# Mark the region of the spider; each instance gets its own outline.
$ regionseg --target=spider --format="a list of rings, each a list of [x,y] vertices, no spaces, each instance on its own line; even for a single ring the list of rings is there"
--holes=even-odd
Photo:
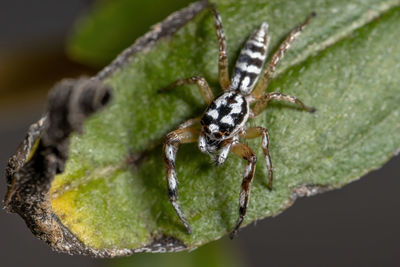
[[[261,137],[261,144],[268,173],[268,188],[272,190],[273,170],[269,149],[269,140],[268,129],[261,127],[246,128],[245,124],[250,118],[254,118],[264,110],[270,100],[282,100],[296,104],[301,108],[309,112],[315,112],[314,108],[305,105],[296,97],[277,92],[265,93],[269,83],[274,76],[278,62],[282,59],[291,45],[316,14],[314,12],[301,24],[292,30],[273,55],[258,82],[267,54],[267,50],[270,40],[268,33],[268,24],[264,22],[249,38],[241,51],[233,72],[233,76],[229,80],[228,63],[225,35],[223,30],[221,18],[214,5],[210,3],[209,7],[213,15],[219,47],[218,67],[219,77],[219,83],[224,93],[215,98],[205,78],[197,76],[178,80],[158,91],[163,91],[187,84],[197,84],[202,96],[208,107],[202,116],[193,118],[181,124],[177,130],[171,132],[166,136],[163,148],[163,156],[166,168],[166,175],[169,199],[175,211],[186,228],[188,233],[193,232],[178,203],[177,182],[177,176],[175,165],[178,147],[180,143],[198,142],[198,146],[201,152],[209,154],[217,166],[224,163],[230,151],[248,162],[244,172],[239,197],[239,216],[235,225],[230,234],[231,239],[235,236],[245,217],[249,200],[251,183],[254,176],[257,158],[255,154],[249,146],[239,142],[239,137],[246,139]]]

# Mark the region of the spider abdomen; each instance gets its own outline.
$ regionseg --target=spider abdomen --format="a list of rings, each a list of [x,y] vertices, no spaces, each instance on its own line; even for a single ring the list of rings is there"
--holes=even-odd
[[[202,118],[201,123],[206,134],[211,139],[223,140],[230,137],[237,132],[243,127],[248,118],[249,112],[249,106],[247,101],[244,96],[234,91],[228,91],[217,98],[210,104]]]
[[[230,90],[239,90],[242,94],[246,95],[251,93],[257,81],[263,67],[266,58],[267,52],[267,47],[269,42],[269,38],[267,34],[268,28],[268,23],[263,23],[259,29],[253,33],[240,53],[239,57],[236,63],[233,75],[231,81]]]

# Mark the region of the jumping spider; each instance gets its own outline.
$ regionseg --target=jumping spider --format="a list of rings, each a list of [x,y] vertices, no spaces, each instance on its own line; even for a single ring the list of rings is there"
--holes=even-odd
[[[175,164],[178,147],[180,143],[198,142],[198,146],[201,152],[209,154],[214,162],[219,166],[224,163],[230,151],[248,161],[244,172],[239,199],[239,216],[235,226],[230,235],[231,238],[236,234],[245,217],[249,199],[251,183],[255,172],[256,156],[249,146],[239,142],[239,136],[246,139],[262,137],[262,147],[268,171],[269,180],[268,187],[272,190],[273,169],[269,152],[269,142],[268,129],[261,127],[246,128],[245,125],[249,118],[254,118],[264,110],[270,100],[282,100],[297,104],[301,108],[309,112],[315,112],[314,108],[305,105],[295,97],[277,92],[265,93],[269,83],[274,76],[278,62],[283,58],[285,53],[315,15],[314,12],[301,24],[292,30],[273,55],[260,80],[258,80],[267,56],[267,49],[270,39],[268,32],[268,24],[264,22],[250,37],[241,51],[235,66],[232,79],[229,79],[227,54],[226,49],[226,42],[221,19],[214,5],[210,5],[215,23],[216,33],[219,45],[219,56],[218,60],[219,82],[223,90],[222,94],[215,98],[206,80],[202,77],[197,76],[178,80],[162,90],[168,90],[186,84],[197,84],[204,100],[209,105],[203,115],[189,120],[180,125],[178,129],[169,133],[166,137],[163,149],[163,155],[165,163],[169,198],[177,214],[190,235],[192,231],[178,203],[177,184],[177,176],[175,168]]]

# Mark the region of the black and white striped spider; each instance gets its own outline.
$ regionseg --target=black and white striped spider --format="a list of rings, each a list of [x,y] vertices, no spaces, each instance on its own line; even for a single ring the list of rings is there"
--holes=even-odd
[[[226,42],[221,19],[214,5],[209,5],[214,18],[219,47],[218,67],[219,71],[219,83],[223,90],[222,94],[215,98],[206,80],[202,77],[197,76],[178,80],[162,90],[168,90],[186,84],[197,84],[204,99],[208,106],[203,115],[189,120],[180,125],[178,129],[169,133],[166,137],[163,149],[163,155],[166,167],[166,174],[169,198],[177,214],[190,235],[192,231],[178,203],[177,184],[177,176],[175,168],[175,164],[178,147],[180,143],[198,142],[199,149],[204,153],[209,154],[215,163],[219,165],[224,163],[230,151],[248,161],[244,172],[239,199],[239,217],[234,228],[231,233],[231,238],[236,234],[245,217],[249,199],[251,182],[255,172],[256,156],[250,147],[239,142],[239,136],[246,139],[261,137],[264,156],[268,171],[269,181],[268,186],[272,190],[273,169],[269,152],[269,142],[268,129],[261,127],[246,128],[245,125],[249,118],[254,118],[264,110],[270,100],[282,100],[297,104],[300,108],[313,113],[314,108],[306,106],[296,97],[276,92],[265,93],[269,83],[274,76],[277,64],[283,58],[284,54],[301,32],[315,15],[314,12],[301,24],[292,30],[273,55],[260,80],[258,82],[267,54],[267,49],[270,39],[268,32],[268,24],[264,22],[250,37],[241,51],[235,66],[232,79],[229,79],[227,54],[226,49]]]

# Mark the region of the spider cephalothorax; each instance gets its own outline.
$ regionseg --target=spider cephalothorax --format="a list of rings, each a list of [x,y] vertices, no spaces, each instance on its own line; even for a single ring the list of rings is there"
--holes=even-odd
[[[233,142],[232,138],[237,135],[239,131],[243,128],[249,116],[249,103],[244,96],[239,93],[232,90],[222,94],[211,103],[201,119],[202,131],[199,138],[199,147],[202,152],[208,153],[211,155],[215,155],[220,156],[220,151],[223,152],[223,148]],[[222,164],[226,157],[224,158],[218,157],[214,159],[217,164]]]
[[[246,128],[245,124],[249,119],[258,115],[263,111],[270,100],[281,100],[295,103],[303,109],[311,112],[315,110],[305,105],[295,97],[276,92],[265,93],[269,83],[275,73],[277,63],[282,59],[286,51],[315,14],[313,12],[310,17],[291,32],[273,55],[264,72],[260,76],[267,54],[267,48],[269,43],[268,24],[263,22],[259,29],[252,34],[241,51],[231,79],[229,79],[225,36],[223,31],[221,19],[214,6],[210,6],[214,18],[219,46],[219,82],[224,92],[215,99],[205,79],[197,76],[185,79],[178,80],[164,89],[168,89],[185,84],[196,83],[208,107],[202,116],[191,119],[180,125],[178,129],[170,133],[166,136],[163,155],[166,166],[169,198],[176,212],[190,234],[191,229],[177,201],[177,177],[175,169],[176,154],[180,143],[198,142],[199,149],[203,152],[209,154],[215,163],[219,165],[224,163],[230,151],[248,161],[244,172],[239,199],[239,217],[230,237],[235,235],[244,219],[249,199],[251,182],[254,176],[256,160],[256,156],[249,146],[239,142],[239,137],[247,139],[261,137],[265,161],[269,175],[269,188],[272,188],[273,170],[269,150],[269,143],[268,130],[261,127]]]

